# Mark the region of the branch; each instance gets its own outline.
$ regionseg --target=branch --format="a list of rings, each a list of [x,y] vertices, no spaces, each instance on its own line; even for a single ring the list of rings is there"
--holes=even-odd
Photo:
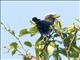
[[[26,52],[26,50],[23,46],[20,40],[15,34],[11,34],[3,23],[1,21],[1,23],[4,27],[4,29],[16,38],[24,51],[25,51],[26,55],[27,56],[32,58],[29,59],[36,60],[37,60],[36,57],[35,57],[31,55],[29,54],[31,53],[26,53],[29,51],[27,50]],[[20,52],[17,48],[17,50],[20,54],[20,55],[25,56],[22,52],[21,54],[21,51]]]
[[[21,42],[17,36],[13,34],[11,34],[3,23],[1,23],[4,27],[4,29],[16,38],[24,51],[27,53],[25,48],[23,46]]]
[[[71,45],[72,47],[72,44],[76,37],[77,31],[76,27],[74,27],[75,30],[73,31],[75,31],[73,39],[72,38],[69,44],[69,46],[66,52],[67,54],[68,60],[70,60],[70,56],[69,56]]]

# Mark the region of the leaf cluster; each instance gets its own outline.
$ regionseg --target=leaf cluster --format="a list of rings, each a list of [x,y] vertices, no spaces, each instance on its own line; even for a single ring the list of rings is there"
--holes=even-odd
[[[77,24],[77,25],[74,23],[67,27],[62,27],[62,23],[58,20],[56,20],[54,24],[55,25],[51,25],[50,28],[51,29],[54,31],[53,35],[52,33],[50,38],[48,37],[44,37],[46,38],[42,37],[39,37],[37,41],[35,38],[36,41],[34,47],[35,52],[36,56],[34,56],[28,53],[28,49],[27,48],[25,49],[22,44],[20,40],[19,39],[19,38],[24,36],[28,34],[28,35],[32,36],[31,37],[36,35],[37,32],[39,32],[37,27],[36,24],[35,24],[31,21],[30,21],[32,25],[33,26],[29,29],[24,28],[20,30],[19,35],[18,33],[18,37],[16,36],[14,30],[10,29],[12,28],[8,29],[7,29],[3,23],[2,24],[5,28],[6,32],[7,31],[15,37],[18,41],[19,42],[14,42],[10,43],[10,50],[12,50],[11,52],[13,56],[17,51],[21,54],[22,54],[23,58],[23,60],[30,60],[34,58],[34,60],[49,60],[51,56],[52,56],[54,60],[62,60],[61,54],[68,58],[68,60],[70,60],[71,57],[73,60],[76,60],[74,59],[78,60],[77,59],[80,60],[80,46],[78,46],[76,42],[80,40],[80,34],[79,36],[80,28],[80,24]],[[25,41],[24,44],[25,46],[30,47],[31,50],[33,46],[33,44],[29,41]],[[27,54],[23,54],[22,51],[19,50],[20,44],[21,46],[21,47],[26,53]],[[59,47],[62,45],[64,47]]]

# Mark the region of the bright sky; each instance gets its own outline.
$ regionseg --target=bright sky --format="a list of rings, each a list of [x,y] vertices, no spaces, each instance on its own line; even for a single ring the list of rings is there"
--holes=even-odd
[[[49,13],[53,12],[56,13],[61,16],[60,19],[62,23],[64,26],[68,26],[73,22],[74,18],[75,17],[79,17],[80,15],[78,14],[80,14],[79,10],[80,10],[79,8],[80,4],[79,4],[80,2],[69,2],[71,1],[67,2],[68,1],[63,2],[59,1],[61,2],[55,1],[52,2],[46,1],[47,2],[43,1],[42,2],[40,1],[34,2],[36,1],[31,2],[27,1],[29,2],[25,1],[24,2],[20,1],[22,2],[18,1],[10,1],[12,2],[7,1],[3,1],[2,3],[1,1],[1,20],[7,27],[11,26],[10,27],[15,30],[18,35],[19,30],[22,28],[29,28],[31,26],[29,22],[30,21],[32,17],[36,16],[41,19],[44,19],[44,16]],[[7,50],[3,48],[4,45],[8,44],[13,41],[15,41],[15,38],[6,32],[2,26],[1,31],[1,35],[2,33],[1,38],[1,48],[2,48],[1,51],[2,49],[1,54],[1,60],[23,60],[20,58],[23,58],[17,55],[13,56],[12,57],[10,53],[6,53]],[[31,38],[30,36],[25,36],[22,38],[20,39],[23,40],[28,40],[32,42],[33,44],[36,40],[34,39],[39,37],[39,36],[37,37],[37,34],[36,36]],[[34,55],[34,51],[32,50],[29,51],[33,52]],[[65,58],[62,59],[65,60]]]

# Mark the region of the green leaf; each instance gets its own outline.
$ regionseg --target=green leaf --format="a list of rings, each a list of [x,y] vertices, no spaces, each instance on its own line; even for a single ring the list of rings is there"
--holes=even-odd
[[[36,25],[31,19],[30,22],[32,25]]]
[[[71,47],[77,52],[79,53],[80,51],[80,49],[76,46]]]
[[[67,38],[67,33],[61,33],[61,37],[64,39],[65,38]]]
[[[60,53],[65,56],[67,56],[66,51],[65,49],[60,48],[59,50],[59,54]]]
[[[62,27],[61,22],[57,20],[56,22],[56,26],[59,28],[61,28]]]
[[[24,56],[23,55],[23,60],[31,60],[31,58]]]
[[[77,60],[77,58],[73,57],[72,60]]]
[[[11,48],[13,49],[17,49],[18,48],[18,44],[16,42],[12,42],[10,45]]]
[[[38,60],[39,60],[39,54],[41,53],[40,49],[39,48],[39,44],[42,40],[44,38],[40,37],[36,42],[35,44],[35,48],[36,54],[35,52],[37,59],[38,57]]]
[[[49,44],[50,45],[53,47],[57,46],[56,45],[56,43],[51,41]]]
[[[74,20],[77,21],[80,19],[78,17],[74,17]]]
[[[13,35],[15,35],[15,34],[14,30],[13,30],[9,28],[7,31]]]
[[[68,27],[67,31],[69,31],[67,32],[71,34],[72,33],[75,31],[75,26],[76,25],[72,24]]]
[[[68,37],[64,39],[63,43],[65,47],[68,47],[70,43],[70,37]]]
[[[47,51],[47,49],[43,51],[42,50],[42,54],[41,58],[43,58],[43,60],[49,60],[49,55]]]
[[[38,30],[36,24],[35,26],[31,27],[29,31],[32,37],[33,36],[38,32]]]
[[[24,29],[22,29],[20,30],[19,37],[25,36],[24,35],[29,33],[25,27]]]
[[[50,42],[48,45],[47,49],[48,53],[50,53],[54,51],[56,46],[55,42]]]
[[[59,54],[59,45],[56,45],[56,48],[54,52],[53,50],[53,54],[54,60],[61,60],[61,58]]]
[[[71,47],[70,57],[78,58],[79,54],[77,50],[76,52],[77,49],[78,51],[77,47],[76,50],[75,50],[74,46],[72,49]]]
[[[26,41],[23,43],[27,46],[32,47],[32,46],[31,42],[27,41]]]
[[[54,51],[53,54],[54,59],[57,60],[58,60],[59,55],[57,54],[59,54],[58,51]]]
[[[47,49],[48,48],[48,45],[46,45],[44,44],[45,46],[40,50],[41,52],[40,55],[39,55],[41,59],[41,60],[49,60],[49,53]],[[53,44],[51,43],[52,46]],[[43,48],[44,48],[44,49]],[[43,50],[42,49],[43,49]]]
[[[16,52],[17,50],[15,48],[12,52],[12,57]]]
[[[80,32],[80,25],[79,23],[76,27]]]
[[[24,55],[23,60],[27,60],[26,55],[25,57]]]

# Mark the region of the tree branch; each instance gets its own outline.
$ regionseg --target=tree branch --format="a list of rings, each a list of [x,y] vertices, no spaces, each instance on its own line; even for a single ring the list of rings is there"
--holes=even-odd
[[[70,55],[70,49],[72,45],[73,41],[75,41],[76,36],[77,32],[77,30],[75,26],[74,27],[75,30],[73,31],[75,32],[73,38],[73,40],[72,38],[69,44],[69,46],[66,52],[67,54],[68,60],[70,60],[70,58],[69,53]]]
[[[4,29],[16,38],[24,51],[27,53],[25,48],[23,46],[21,42],[18,37],[13,34],[11,34],[3,23],[1,23],[4,27]]]

